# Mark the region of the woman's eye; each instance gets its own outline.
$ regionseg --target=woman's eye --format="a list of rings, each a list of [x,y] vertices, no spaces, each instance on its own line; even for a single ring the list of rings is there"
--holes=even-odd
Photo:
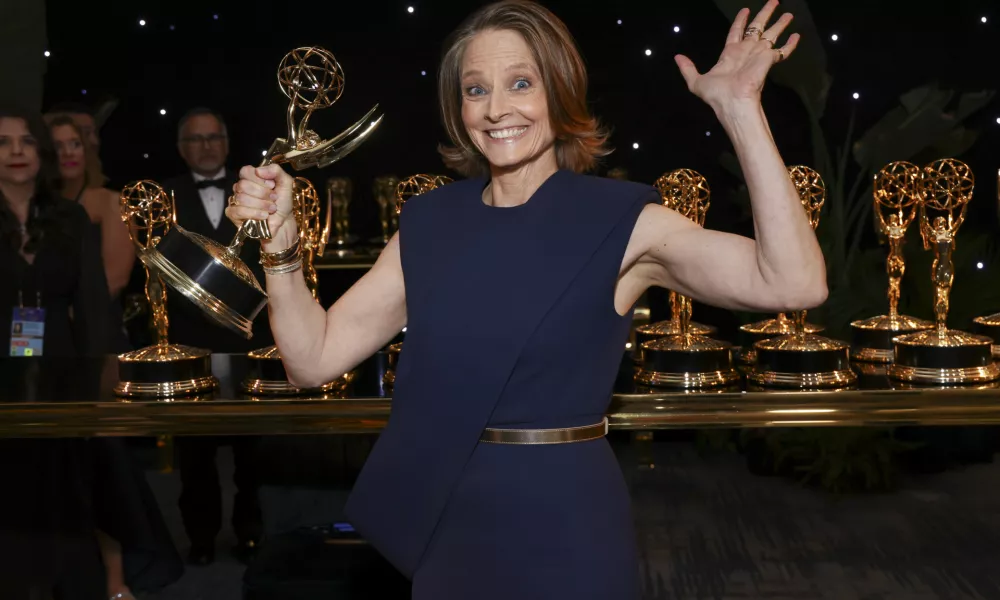
[[[525,89],[531,86],[527,79],[521,78],[516,80],[514,85],[514,89]]]
[[[466,88],[466,94],[470,96],[474,96],[484,94],[485,90],[479,86],[473,86]]]

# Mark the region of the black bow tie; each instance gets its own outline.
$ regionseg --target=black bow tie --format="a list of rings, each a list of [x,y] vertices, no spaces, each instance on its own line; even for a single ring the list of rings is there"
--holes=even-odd
[[[226,181],[221,178],[219,179],[205,180],[197,181],[196,186],[199,190],[211,187],[216,187],[223,191],[227,188]]]

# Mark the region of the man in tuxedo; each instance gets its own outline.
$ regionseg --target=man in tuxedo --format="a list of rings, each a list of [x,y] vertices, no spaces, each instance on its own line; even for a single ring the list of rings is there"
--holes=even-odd
[[[249,560],[254,553],[261,534],[261,517],[257,494],[259,486],[255,452],[259,439],[253,436],[207,437],[180,437],[176,442],[182,485],[179,503],[186,531],[192,543],[188,562],[205,565],[214,560],[215,539],[221,528],[222,502],[218,471],[215,462],[217,446],[232,444],[235,464],[234,479],[237,489],[234,501],[232,524],[239,542],[233,553],[241,560]],[[164,190],[174,193],[178,225],[228,246],[237,229],[223,214],[238,174],[226,168],[229,146],[226,126],[220,114],[207,108],[196,108],[184,115],[179,122],[178,150],[190,171],[163,182]],[[255,320],[252,340],[247,340],[210,320],[207,315],[178,293],[170,290],[169,306],[170,314],[169,341],[222,353],[243,353],[273,344],[265,309]],[[258,260],[259,246],[247,242],[241,257],[262,283],[264,276]]]

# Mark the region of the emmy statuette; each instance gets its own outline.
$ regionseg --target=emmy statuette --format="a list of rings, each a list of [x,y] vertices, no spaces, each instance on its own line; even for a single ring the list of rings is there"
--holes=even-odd
[[[916,216],[920,205],[921,187],[921,176],[919,167],[907,162],[893,162],[882,169],[875,177],[873,190],[875,214],[878,218],[880,229],[888,240],[889,250],[886,262],[888,278],[888,314],[857,321],[851,323],[853,334],[851,357],[860,361],[890,363],[893,357],[893,340],[896,336],[933,327],[931,322],[899,314],[898,309],[901,281],[905,271],[905,264],[902,249],[907,229]]]
[[[146,275],[145,294],[151,310],[151,317],[156,343],[118,356],[119,381],[114,391],[116,395],[126,398],[167,398],[195,395],[214,389],[219,383],[211,371],[211,356],[209,351],[182,345],[168,343],[169,322],[166,308],[167,292],[159,273],[144,261]],[[121,216],[140,257],[155,252],[164,235],[175,225],[175,206],[172,198],[157,184],[151,181],[137,181],[123,188],[120,198]]]
[[[396,200],[396,189],[400,182],[397,176],[391,175],[384,175],[376,178],[373,185],[373,196],[378,207],[382,234],[381,241],[383,245],[388,244],[389,240],[395,231],[394,223],[398,225],[395,208]]]
[[[740,374],[732,365],[732,344],[718,341],[691,331],[692,304],[690,299],[678,294],[679,301],[678,332],[644,342],[640,345],[641,366],[634,378],[641,385],[692,389],[707,388],[727,385],[739,380]],[[671,173],[671,177],[660,186],[662,196],[679,199],[674,205],[675,210],[702,227],[710,204],[710,192],[705,178],[693,170],[683,169]]]
[[[394,193],[394,214],[397,218],[405,203],[412,197],[425,193],[454,181],[449,177],[441,175],[415,174],[397,183]],[[403,342],[398,342],[390,345],[386,350],[388,355],[388,368],[383,376],[383,384],[388,387],[392,386],[395,380],[395,370],[403,344]]]
[[[309,180],[303,177],[296,177],[293,195],[293,214],[296,220],[302,252],[303,273],[307,287],[318,304],[318,278],[314,264],[316,255],[322,257],[330,236],[329,216],[331,212],[329,196],[326,209],[327,221],[321,222],[321,206],[317,192]],[[291,395],[313,392],[325,392],[342,388],[353,379],[351,372],[318,388],[303,389],[293,386],[289,381],[277,346],[273,345],[266,348],[255,350],[248,353],[249,365],[248,376],[242,383],[242,391],[256,396],[273,395]]]
[[[1000,378],[1000,367],[992,359],[992,338],[947,328],[950,293],[954,278],[953,255],[957,233],[965,218],[967,207],[973,196],[974,176],[967,164],[954,159],[940,159],[925,167],[922,174],[922,194],[919,213],[919,225],[924,248],[934,252],[931,275],[935,288],[934,310],[935,318],[934,328],[898,336],[894,340],[894,361],[887,372],[890,377],[906,382],[925,384],[956,384],[989,382]]]
[[[332,177],[327,180],[326,188],[327,196],[327,229],[332,224],[333,245],[340,250],[352,242],[349,230],[350,220],[349,211],[352,194],[352,184],[350,179],[346,177]]]
[[[806,326],[806,310],[792,312],[793,332],[780,336],[755,342],[753,347],[757,356],[756,364],[748,373],[748,379],[755,384],[765,387],[827,388],[845,387],[857,381],[857,376],[850,367],[849,348],[847,344],[811,333]],[[825,202],[826,192],[825,184],[818,172],[806,166],[794,166],[787,169],[799,195],[813,229],[818,228],[821,208]]]
[[[1000,343],[996,342],[1000,339],[1000,312],[989,316],[976,317],[973,321],[973,331],[978,334],[985,335],[993,339],[992,354],[995,359],[1000,359]],[[1000,202],[1000,170],[998,170],[997,177],[997,186],[998,202]]]
[[[791,318],[785,313],[780,313],[773,319],[767,319],[744,325],[740,327],[740,331],[751,339],[751,346],[744,349],[739,358],[741,363],[748,365],[754,365],[757,361],[757,354],[756,343],[762,341],[795,333],[797,324],[795,314]],[[818,226],[819,210],[825,200],[825,185],[817,173],[808,167],[790,167],[789,173],[793,180],[799,193],[802,204],[809,217],[814,229]],[[822,188],[821,197],[817,199],[814,194],[809,193],[809,179],[795,180],[796,175],[807,176],[815,173],[816,180]],[[801,326],[803,333],[810,334],[819,333],[825,329],[821,326],[803,322]],[[818,199],[819,207],[812,206]]]
[[[178,227],[171,228],[158,245],[159,252],[144,259],[144,263],[160,270],[165,281],[183,294],[216,321],[249,339],[252,335],[252,321],[267,302],[266,292],[240,257],[245,239],[269,240],[271,235],[266,221],[248,220],[240,228],[228,247]],[[289,163],[296,170],[327,166],[349,154],[368,138],[381,122],[382,117],[374,118],[378,106],[334,138],[324,139],[308,128],[308,120],[316,110],[329,107],[340,98],[344,85],[343,71],[332,54],[323,48],[297,48],[283,58],[278,69],[279,88],[289,99],[287,114],[287,137],[274,140],[260,165]],[[296,121],[296,110],[301,108],[305,113]]]
[[[708,211],[710,190],[704,177],[695,171],[688,169],[679,169],[660,176],[654,185],[661,197],[663,205],[676,211],[696,222],[703,223],[703,216],[699,219],[696,210]],[[671,319],[640,326],[635,329],[635,348],[632,357],[638,365],[642,362],[642,349],[645,343],[666,336],[676,336],[682,333],[681,315],[685,312],[691,313],[691,300],[671,290],[669,296]],[[690,321],[687,325],[687,333],[703,336],[713,335],[716,331],[714,327]]]

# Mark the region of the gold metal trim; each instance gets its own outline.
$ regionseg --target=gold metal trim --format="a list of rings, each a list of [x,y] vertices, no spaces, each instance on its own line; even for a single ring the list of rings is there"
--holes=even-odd
[[[817,389],[848,386],[857,381],[857,376],[852,369],[848,369],[817,373],[791,373],[768,371],[761,371],[756,368],[747,372],[748,380],[758,385],[768,387],[813,388]]]
[[[702,372],[689,372],[683,373],[648,371],[640,369],[635,376],[635,381],[639,384],[656,387],[674,387],[684,389],[690,389],[711,388],[729,385],[740,379],[740,374],[735,368],[724,371]]]
[[[139,257],[142,262],[149,267],[157,269],[173,288],[177,290],[198,306],[205,309],[205,313],[218,323],[248,338],[252,335],[252,321],[244,317],[222,302],[212,294],[196,284],[192,279],[181,271],[154,248],[139,250]]]
[[[888,376],[907,382],[935,384],[979,383],[990,382],[1000,378],[1000,365],[994,362],[989,365],[964,368],[924,368],[902,365],[897,363],[889,366],[888,371]]]
[[[241,391],[251,395],[298,395],[316,393],[324,393],[336,390],[343,390],[354,379],[353,372],[326,384],[315,388],[299,388],[286,381],[269,380],[248,378],[241,383]]]
[[[892,363],[895,352],[891,349],[863,348],[852,348],[850,352],[850,356],[852,360],[876,363]]]
[[[184,396],[202,393],[212,390],[219,386],[219,380],[213,376],[208,376],[184,381],[157,383],[135,382],[123,381],[119,382],[114,389],[115,394],[128,398],[137,398],[167,400],[180,396]]]
[[[608,429],[608,418],[604,417],[600,423],[592,425],[564,428],[542,429],[525,429],[485,428],[480,437],[480,442],[498,444],[531,445],[543,445],[572,443],[588,441],[599,439],[607,435]]]

